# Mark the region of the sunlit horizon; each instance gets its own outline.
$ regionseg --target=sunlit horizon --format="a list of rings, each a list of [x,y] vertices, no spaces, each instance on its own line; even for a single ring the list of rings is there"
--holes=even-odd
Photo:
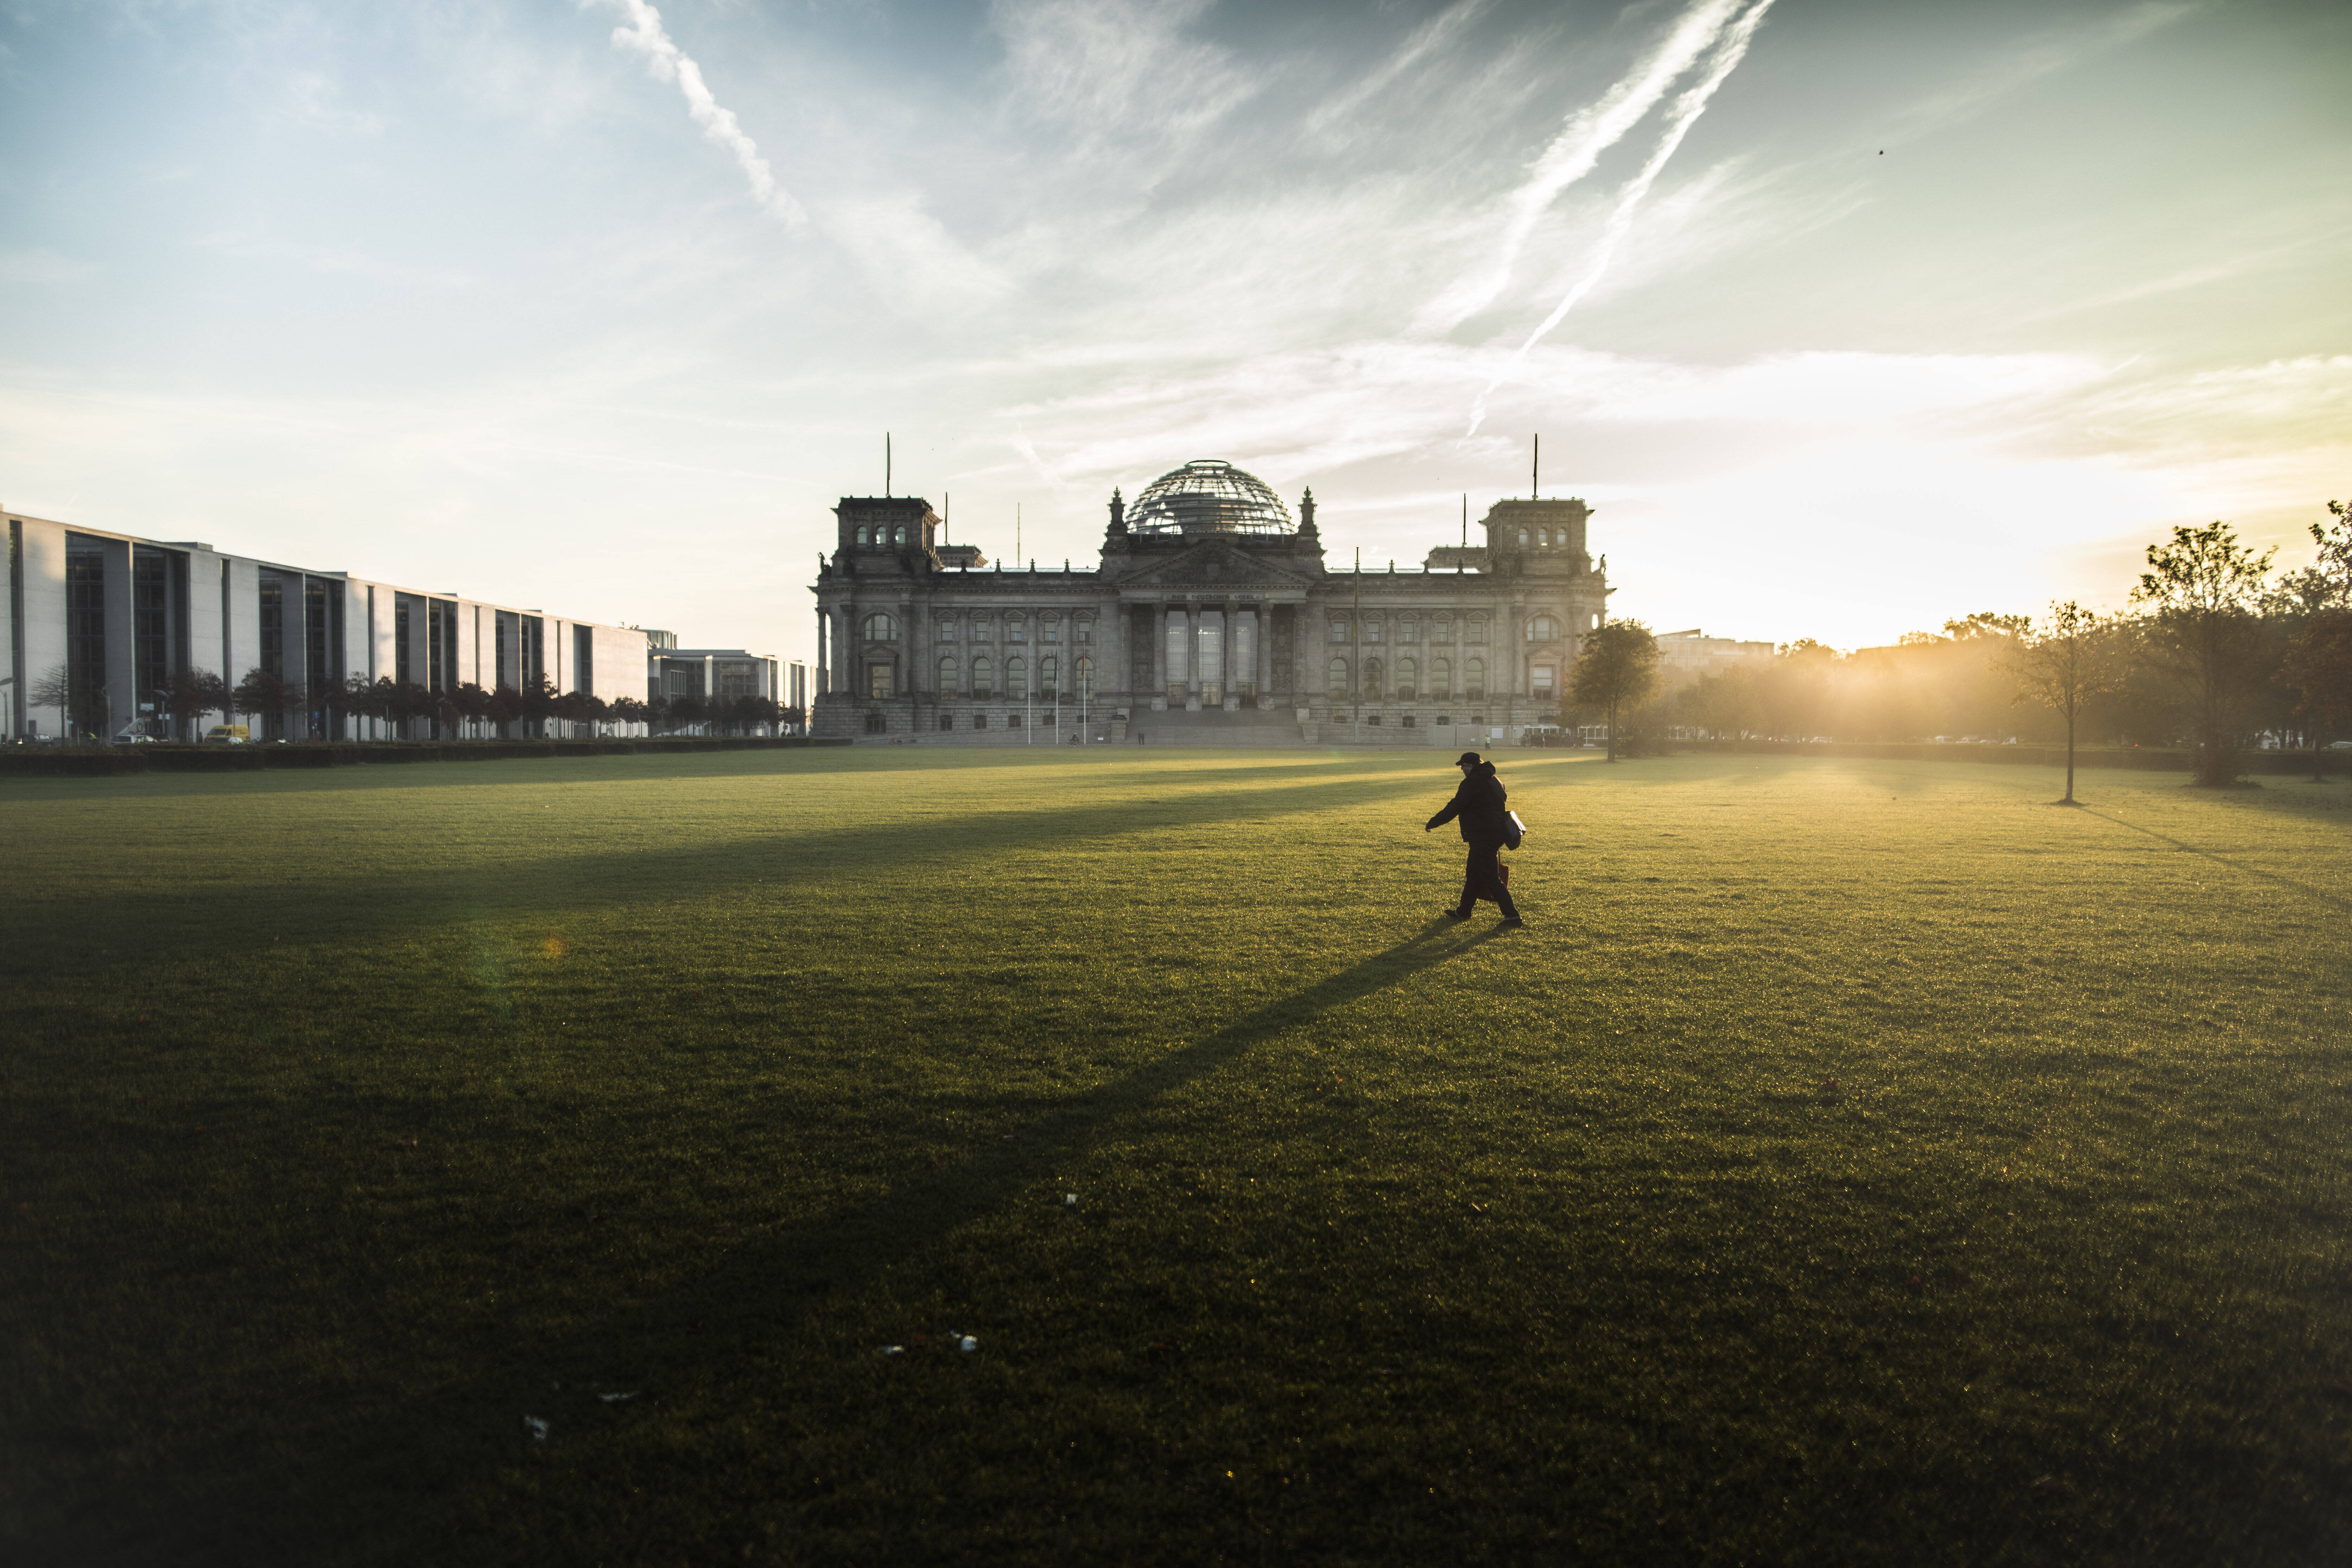
[[[1193,458],[1225,458],[1296,498],[1311,485],[1331,565],[1410,569],[1497,499],[1526,494],[1538,433],[1543,493],[1584,497],[1622,616],[1742,638],[1872,646],[1977,611],[2035,612],[2053,597],[2121,606],[2148,542],[2219,517],[2296,564],[2328,498],[2352,493],[2350,16],[2326,5],[1892,7],[1738,0],[1587,10],[1479,0],[1383,8],[1078,3],[788,10],[598,0],[574,7],[335,14],[269,6],[36,10],[2,18],[8,349],[0,357],[0,502],[39,516],[676,630],[691,641],[810,657],[809,581],[837,497],[893,488],[950,509],[955,540],[1034,560],[1091,562],[1109,499]]]

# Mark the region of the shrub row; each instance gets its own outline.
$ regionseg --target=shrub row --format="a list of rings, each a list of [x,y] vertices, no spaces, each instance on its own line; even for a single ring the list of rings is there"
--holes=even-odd
[[[1744,740],[1738,741],[1670,742],[1666,750],[1676,752],[1825,756],[1875,759],[2004,763],[2063,768],[2067,757],[2063,747],[2015,744],[1950,742],[1859,742]],[[2188,772],[2194,767],[2194,752],[2185,748],[2081,747],[2075,753],[2076,767]],[[2330,774],[2352,773],[2352,752],[2314,752],[2307,751],[2248,751],[2237,759],[2242,772],[2255,774],[2309,774],[2321,770]]]
[[[292,768],[324,768],[363,763],[399,763],[640,754],[661,755],[697,752],[848,745],[848,740],[803,738],[689,737],[582,741],[513,741],[223,745],[200,746],[161,744],[84,750],[19,747],[0,752],[0,776],[105,776],[152,772],[220,772]]]

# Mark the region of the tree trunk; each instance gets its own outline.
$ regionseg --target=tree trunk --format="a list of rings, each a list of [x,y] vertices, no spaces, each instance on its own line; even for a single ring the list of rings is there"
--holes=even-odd
[[[2074,714],[2070,710],[2067,715],[2067,738],[2066,779],[2063,804],[2074,805],[2075,744],[2076,721]]]

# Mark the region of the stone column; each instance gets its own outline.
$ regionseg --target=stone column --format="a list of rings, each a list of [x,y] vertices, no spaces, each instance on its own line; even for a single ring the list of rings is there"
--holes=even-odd
[[[1169,684],[1167,653],[1167,637],[1169,608],[1164,601],[1150,601],[1144,607],[1150,620],[1152,688],[1150,697],[1150,708],[1155,711],[1166,709]]]
[[[832,636],[831,618],[827,611],[821,605],[816,609],[818,666],[816,684],[817,694],[830,692],[829,679],[831,669],[830,647]]]
[[[1239,706],[1238,674],[1235,662],[1238,652],[1238,602],[1229,596],[1223,604],[1221,629],[1221,682],[1223,689],[1223,707],[1226,711],[1236,711]]]
[[[1197,600],[1188,598],[1184,605],[1184,659],[1185,707],[1187,711],[1198,711],[1201,707],[1201,690],[1199,650],[1199,611]]]
[[[1257,689],[1257,706],[1264,710],[1274,706],[1272,654],[1272,604],[1262,600],[1255,611],[1255,679]]]

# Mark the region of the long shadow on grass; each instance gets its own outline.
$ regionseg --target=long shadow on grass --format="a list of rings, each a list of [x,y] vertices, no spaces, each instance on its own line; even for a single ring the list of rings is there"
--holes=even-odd
[[[2180,850],[2211,861],[2243,875],[2266,880],[2294,892],[2343,910],[2352,910],[2352,902],[2336,894],[2299,882],[2279,874],[2246,865],[2130,821],[2094,808],[2085,807],[2088,815],[2158,839]]]
[[[456,868],[440,859],[384,876],[314,875],[273,882],[96,891],[67,887],[51,898],[16,898],[0,916],[0,978],[50,978],[115,967],[106,949],[133,945],[157,960],[267,949],[283,934],[336,944],[472,920],[555,913],[572,919],[683,897],[698,899],[852,873],[862,879],[916,865],[940,871],[976,859],[997,866],[1024,850],[1130,838],[1137,834],[1310,816],[1413,795],[1440,805],[1453,783],[1419,773],[1272,784],[1245,793],[1176,794],[1165,800],[1109,799],[970,814],[913,812],[885,819],[802,830],[764,827],[695,844],[631,851],[572,848],[569,839],[540,858]]]
[[[1276,1037],[1471,952],[1504,933],[1498,925],[1469,930],[1443,917],[1406,940],[1291,994],[1274,1000],[1113,1081],[1039,1110],[1004,1143],[992,1142],[942,1168],[913,1173],[887,1195],[733,1251],[706,1273],[630,1308],[627,1322],[609,1318],[569,1341],[523,1347],[535,1379],[541,1368],[562,1369],[569,1375],[617,1375],[621,1368],[638,1367],[647,1382],[673,1384],[710,1355],[709,1345],[734,1342],[725,1331],[768,1323],[822,1297],[863,1287],[887,1269],[919,1258],[960,1228],[1032,1194],[1037,1182],[1167,1098],[1239,1059]],[[664,1341],[687,1321],[697,1321],[703,1332]],[[480,1390],[469,1390],[465,1404],[478,1410]]]

